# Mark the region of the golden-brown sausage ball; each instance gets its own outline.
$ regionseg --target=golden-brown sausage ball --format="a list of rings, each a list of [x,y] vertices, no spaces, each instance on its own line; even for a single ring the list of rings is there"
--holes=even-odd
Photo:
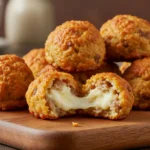
[[[65,93],[69,92],[68,90],[73,93],[73,94],[77,95],[79,89],[78,88],[77,83],[70,74],[65,73],[61,72],[53,71],[52,73],[52,70],[46,69],[45,72],[44,72],[37,77],[29,86],[28,90],[26,94],[26,97],[29,108],[29,112],[35,116],[44,119],[56,119],[60,117],[72,115],[76,113],[75,110],[70,110],[66,111],[62,109],[66,102],[67,105],[67,96],[65,96]],[[59,102],[55,101],[55,98],[59,100],[61,99],[60,105],[63,105],[61,106],[57,106]],[[67,84],[66,90],[62,88],[64,87],[62,86],[66,86]],[[51,94],[52,90],[54,90],[54,94],[52,92]],[[61,92],[57,94],[57,92],[58,91],[60,91]],[[55,91],[55,90],[58,90],[56,92]],[[61,97],[62,95],[62,99]]]
[[[95,27],[95,26],[90,23],[87,21],[68,21],[57,27],[54,31],[50,33],[46,42],[45,47],[46,55],[46,59],[53,67],[70,72],[74,71],[77,72],[82,71],[93,70],[99,68],[104,58],[105,52],[105,47],[104,42],[99,32]]]
[[[33,76],[31,71],[25,63],[23,59],[15,55],[1,55],[0,58],[0,110],[11,110],[20,109],[26,107],[27,105],[25,98],[25,94],[27,90],[29,85],[33,79]]]
[[[42,69],[47,65],[48,65],[48,64],[45,58],[45,50],[41,48],[42,49],[34,49],[30,51],[24,56],[23,57],[23,58],[28,66],[31,70],[35,78],[36,78],[37,75],[41,70]]]
[[[147,21],[143,19],[139,18],[135,16],[127,15],[117,15],[115,17],[103,24],[100,30],[100,32],[104,40],[106,47],[107,56],[109,60],[118,61],[130,61],[141,58],[145,57],[150,56],[150,23]]]
[[[84,110],[84,113],[92,116],[99,117],[107,118],[112,119],[121,119],[127,117],[130,112],[130,111],[132,108],[134,100],[133,92],[131,87],[128,82],[121,77],[114,73],[100,73],[93,76],[86,82],[86,83],[82,88],[85,94],[86,95],[91,93],[91,100],[95,103],[96,107],[95,107],[92,112],[90,109]]]
[[[79,89],[77,82],[73,78],[70,74],[61,72],[56,72],[58,71],[51,72],[51,70],[47,70],[35,79],[30,85],[26,94],[27,101],[29,108],[30,113],[34,115],[43,119],[56,119],[62,117],[71,115],[78,114],[90,115],[96,117],[102,117],[112,119],[121,119],[127,117],[132,107],[134,99],[131,87],[130,86],[127,81],[117,75],[113,73],[104,73],[95,75],[91,77],[83,87]],[[84,95],[80,96],[81,90]]]
[[[124,78],[128,81],[131,86],[132,87],[135,99],[135,101],[133,107],[133,108],[137,109],[146,110],[150,110],[150,58],[142,58],[144,59],[139,59],[134,61],[129,68],[126,69],[123,75],[123,79]]]

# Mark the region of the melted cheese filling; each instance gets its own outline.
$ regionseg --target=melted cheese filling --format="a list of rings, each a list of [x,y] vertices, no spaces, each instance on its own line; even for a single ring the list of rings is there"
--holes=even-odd
[[[55,102],[55,106],[59,107],[60,108],[65,111],[67,111],[73,109],[86,109],[92,107],[98,108],[102,108],[103,110],[107,110],[113,102],[117,99],[118,99],[118,94],[114,94],[114,90],[113,87],[108,88],[110,89],[105,90],[100,89],[100,87],[95,88],[90,90],[89,94],[84,97],[78,97],[72,93],[70,87],[69,87],[62,83],[61,88],[62,89],[56,90],[55,88],[51,88],[51,89],[47,94],[49,100],[51,101],[51,100]]]

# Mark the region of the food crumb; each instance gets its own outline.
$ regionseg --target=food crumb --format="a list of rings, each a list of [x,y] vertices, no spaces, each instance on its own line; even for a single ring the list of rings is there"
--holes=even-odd
[[[80,126],[78,122],[72,122],[72,126],[75,127],[79,127]]]

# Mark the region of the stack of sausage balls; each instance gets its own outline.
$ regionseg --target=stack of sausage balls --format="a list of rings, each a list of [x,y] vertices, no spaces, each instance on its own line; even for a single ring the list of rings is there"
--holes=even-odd
[[[135,99],[133,106],[134,109],[145,110],[150,110],[150,23],[147,21],[143,19],[134,16],[128,15],[119,15],[109,20],[101,27],[100,32],[105,42],[106,48],[106,56],[109,60],[118,61],[125,61],[120,68],[123,78],[127,80],[131,86],[133,90],[133,92]]]
[[[103,25],[101,32],[93,25],[87,21],[68,21],[57,27],[54,31],[50,33],[43,49],[35,49],[26,54],[23,58],[33,73],[35,80],[30,84],[26,94],[26,98],[29,108],[30,113],[42,119],[56,119],[61,117],[79,114],[82,115],[86,115],[111,119],[121,119],[127,117],[133,105],[134,99],[132,89],[128,82],[121,77],[120,76],[120,72],[118,66],[113,61],[118,60],[113,57],[114,56],[120,60],[125,54],[122,50],[123,56],[120,55],[114,51],[117,50],[114,42],[121,39],[119,29],[114,29],[120,19],[118,17],[118,21],[111,21]],[[107,49],[111,47],[114,49]],[[112,36],[118,36],[115,38]],[[125,42],[127,48],[127,43]]]

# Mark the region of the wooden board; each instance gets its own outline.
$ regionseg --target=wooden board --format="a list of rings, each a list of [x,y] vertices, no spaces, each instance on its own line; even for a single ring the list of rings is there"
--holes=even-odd
[[[0,143],[6,144],[20,149],[38,150],[57,150],[61,149],[62,150],[96,150],[105,149],[109,150],[114,149],[126,149],[146,147],[150,147],[150,112],[146,111],[132,111],[126,119],[118,121],[114,121],[103,119],[98,118],[94,118],[74,117],[64,118],[57,120],[49,121],[51,120],[44,120],[38,119],[28,113],[28,111],[16,111],[12,112],[0,112]],[[73,127],[71,122],[77,122],[82,126],[78,127]]]

